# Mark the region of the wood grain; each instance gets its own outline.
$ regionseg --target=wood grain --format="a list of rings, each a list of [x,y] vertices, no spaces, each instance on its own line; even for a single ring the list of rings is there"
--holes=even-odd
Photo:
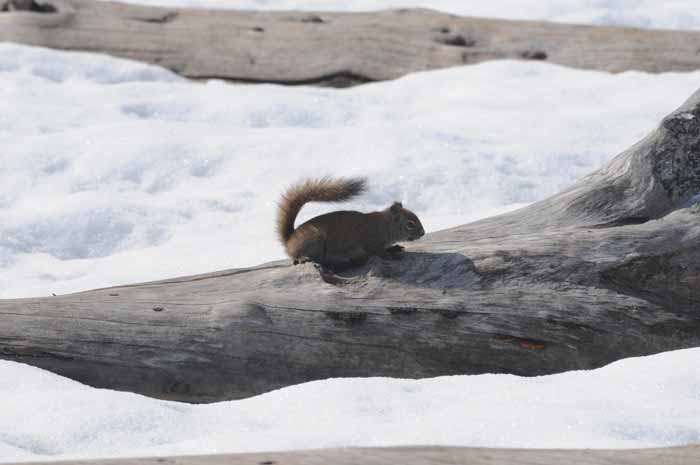
[[[700,462],[700,446],[647,449],[612,450],[522,449],[506,449],[447,447],[348,448],[245,454],[223,454],[219,455],[116,459],[106,460],[72,460],[54,463],[69,465],[254,465],[462,465],[559,465],[565,464],[578,465],[695,465]]]

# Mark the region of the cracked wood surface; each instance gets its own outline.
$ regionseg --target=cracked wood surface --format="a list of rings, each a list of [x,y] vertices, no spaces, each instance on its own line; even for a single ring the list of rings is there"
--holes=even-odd
[[[617,72],[635,70],[653,72],[700,70],[700,31],[675,31],[576,25],[463,17],[422,9],[402,9],[363,13],[276,11],[268,12],[164,8],[86,0],[14,0],[14,5],[29,4],[23,9],[10,8],[11,2],[0,0],[7,7],[0,11],[0,40],[63,49],[105,53],[163,66],[189,78],[219,78],[233,81],[328,85],[340,87],[397,78],[407,73],[500,59],[544,60],[571,67]]]
[[[567,449],[510,449],[447,447],[405,447],[328,449],[285,452],[277,452],[146,458],[135,458],[102,460],[86,459],[58,462],[67,465],[272,465],[370,465],[391,464],[414,465],[558,465],[564,464],[585,465],[695,465],[700,462],[700,446],[691,446],[681,447],[615,450]]]
[[[241,398],[297,383],[332,377],[362,376],[423,377],[494,372],[533,375],[599,367],[617,359],[700,345],[700,110],[700,90],[660,123],[657,129],[601,169],[557,195],[517,211],[435,233],[408,245],[401,261],[371,260],[366,266],[344,273],[349,282],[341,287],[324,283],[311,264],[292,266],[285,260],[256,267],[44,298],[0,300],[0,357],[41,367],[93,386],[136,392],[160,398],[204,402]]]

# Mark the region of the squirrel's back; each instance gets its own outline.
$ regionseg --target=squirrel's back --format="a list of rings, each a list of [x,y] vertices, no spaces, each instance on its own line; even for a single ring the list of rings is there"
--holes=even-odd
[[[318,179],[311,179],[291,187],[284,193],[278,206],[277,225],[277,231],[282,244],[286,247],[294,231],[294,223],[299,212],[306,203],[314,201],[321,202],[328,202],[345,201],[363,193],[366,189],[366,178],[337,178],[325,177]]]

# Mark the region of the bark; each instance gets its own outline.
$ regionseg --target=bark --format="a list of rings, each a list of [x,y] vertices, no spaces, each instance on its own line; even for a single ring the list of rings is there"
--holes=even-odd
[[[366,266],[346,272],[347,284],[338,287],[323,282],[311,264],[293,266],[287,261],[234,270],[53,297],[0,301],[0,354],[2,358],[35,365],[97,387],[133,391],[155,397],[200,402],[241,398],[305,381],[344,376],[386,376],[410,378],[494,372],[533,375],[599,367],[617,359],[700,345],[700,181],[700,90],[682,106],[664,119],[655,131],[612,160],[610,164],[557,195],[515,212],[438,232],[409,245],[400,261],[371,260]]]
[[[680,447],[612,450],[578,449],[506,449],[451,447],[401,447],[379,448],[350,448],[240,454],[229,454],[198,456],[185,456],[161,458],[136,458],[101,460],[80,459],[63,462],[67,465],[160,465],[164,463],[176,465],[277,465],[354,465],[358,464],[371,465],[399,464],[406,465],[433,465],[456,464],[483,465],[560,465],[566,463],[592,465],[656,465],[660,464],[687,465],[696,465],[700,459],[700,445]]]
[[[700,70],[700,31],[677,31],[573,25],[530,21],[513,21],[463,17],[422,9],[401,9],[367,13],[222,11],[151,7],[87,0],[0,0],[0,40],[64,49],[105,53],[164,66],[188,78],[216,78],[244,82],[271,82],[287,84],[313,84],[343,87],[367,82],[397,78],[411,72],[450,67],[496,59],[544,60],[571,67],[616,72],[635,70],[652,72]]]

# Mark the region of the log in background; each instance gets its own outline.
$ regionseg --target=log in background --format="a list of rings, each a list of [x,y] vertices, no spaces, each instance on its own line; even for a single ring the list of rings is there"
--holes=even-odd
[[[381,448],[350,448],[240,454],[223,454],[219,455],[97,460],[84,459],[59,462],[64,465],[280,465],[379,465],[387,464],[414,465],[559,465],[570,464],[593,465],[697,465],[700,461],[700,446],[686,446],[665,448],[620,450],[512,449],[468,448],[460,447],[403,447]]]
[[[223,11],[150,7],[89,0],[39,0],[44,11],[12,11],[8,2],[37,6],[30,0],[0,0],[6,11],[0,11],[0,40],[64,49],[104,53],[163,66],[189,78],[219,78],[233,81],[328,85],[340,87],[400,77],[408,73],[501,59],[545,60],[570,67],[616,72],[635,70],[652,72],[700,70],[700,31],[678,31],[574,25],[531,21],[514,21],[464,17],[422,9],[401,9],[367,13]]]

